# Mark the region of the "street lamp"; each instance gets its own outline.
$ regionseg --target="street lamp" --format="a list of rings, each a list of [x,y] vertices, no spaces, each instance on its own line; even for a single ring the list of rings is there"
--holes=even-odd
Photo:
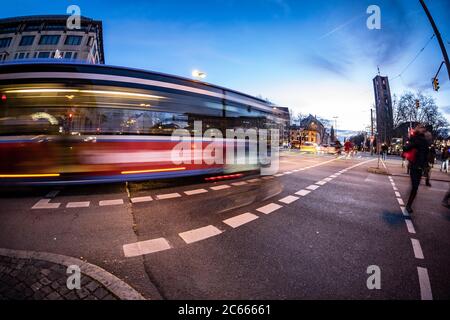
[[[202,79],[206,78],[206,73],[198,70],[193,70],[192,72],[192,76],[195,78]]]
[[[334,116],[333,118],[335,121],[335,137],[336,141],[338,141],[338,137],[337,126],[337,122],[338,116]]]

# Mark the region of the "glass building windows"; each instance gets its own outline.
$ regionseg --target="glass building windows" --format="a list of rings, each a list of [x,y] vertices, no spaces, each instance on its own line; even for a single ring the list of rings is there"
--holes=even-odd
[[[19,44],[19,46],[29,46],[33,44],[35,36],[30,35],[28,36],[22,36],[21,40]]]
[[[42,45],[54,45],[58,44],[60,37],[60,35],[42,35],[39,41],[39,44]]]

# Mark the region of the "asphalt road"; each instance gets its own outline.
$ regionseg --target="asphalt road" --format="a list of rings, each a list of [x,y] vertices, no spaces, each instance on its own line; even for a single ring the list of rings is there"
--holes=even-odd
[[[413,214],[407,217],[402,210],[402,203],[408,199],[409,178],[399,175],[388,176],[368,172],[368,167],[376,166],[375,158],[365,155],[346,159],[329,156],[302,155],[291,152],[282,154],[280,174],[268,177],[252,176],[212,183],[197,179],[57,188],[40,188],[2,189],[0,200],[0,247],[15,249],[52,252],[80,258],[100,266],[126,281],[148,298],[155,299],[422,299],[450,299],[450,253],[450,210],[441,206],[440,201],[449,187],[446,181],[432,181],[432,188],[421,185]],[[367,267],[377,265],[381,273],[381,288],[369,290],[367,286]],[[394,158],[387,161],[388,167],[399,168],[400,162]]]

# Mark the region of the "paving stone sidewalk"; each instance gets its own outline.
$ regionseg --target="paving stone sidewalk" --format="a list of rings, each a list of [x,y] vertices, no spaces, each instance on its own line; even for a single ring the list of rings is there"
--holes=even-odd
[[[116,300],[119,298],[99,282],[92,278],[84,274],[81,275],[81,288],[72,290],[67,288],[66,282],[69,275],[66,273],[67,267],[63,265],[47,261],[32,259],[14,258],[0,255],[0,300],[100,300]]]

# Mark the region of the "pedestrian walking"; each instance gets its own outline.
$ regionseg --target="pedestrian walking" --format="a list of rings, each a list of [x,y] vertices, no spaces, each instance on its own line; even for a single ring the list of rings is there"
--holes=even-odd
[[[449,149],[447,145],[444,145],[444,148],[442,149],[441,158],[442,164],[441,162],[441,167],[440,171],[442,171],[448,173],[449,154]]]
[[[420,185],[421,178],[427,165],[429,148],[428,142],[425,138],[425,134],[426,130],[424,126],[418,125],[415,129],[412,135],[408,144],[404,148],[404,153],[409,163],[409,172],[411,180],[411,189],[406,207],[406,209],[409,213],[413,213],[412,205],[417,194],[419,185]]]
[[[424,173],[424,175],[426,178],[426,186],[431,187],[430,179],[431,177],[431,170],[434,164],[435,160],[436,153],[434,145],[431,145],[429,148],[426,165]]]
[[[384,142],[381,147],[381,156],[383,161],[386,160],[386,156],[388,151],[388,147]]]

